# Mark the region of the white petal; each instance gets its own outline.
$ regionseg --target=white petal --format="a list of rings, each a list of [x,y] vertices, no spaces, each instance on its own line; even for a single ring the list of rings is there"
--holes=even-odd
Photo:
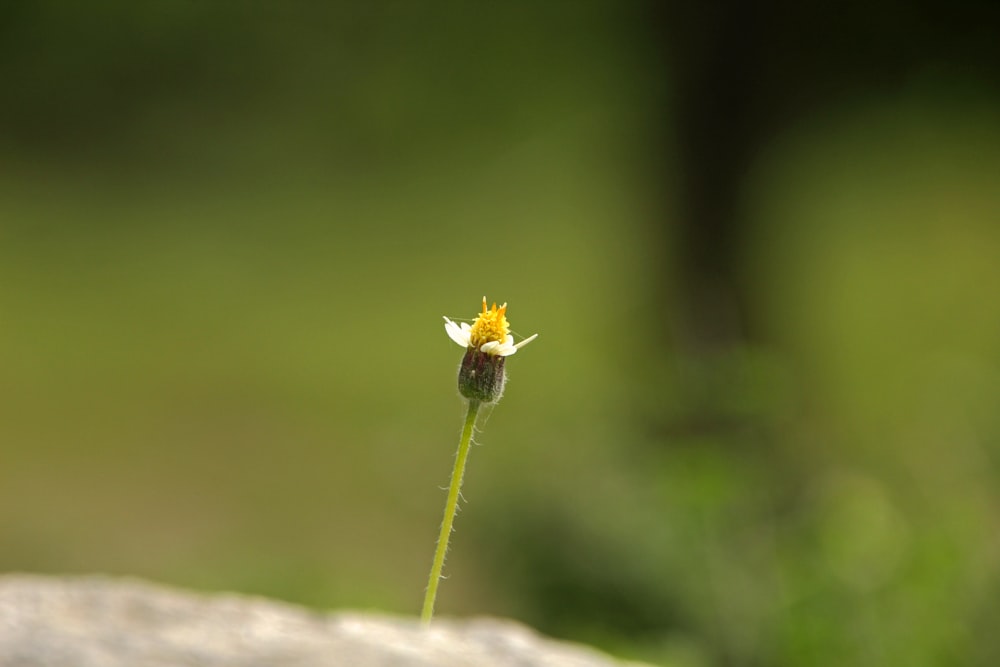
[[[501,347],[501,343],[497,341],[489,341],[480,346],[480,351],[492,355],[496,355],[500,353],[498,351]]]
[[[519,348],[524,346],[531,342],[538,337],[538,334],[536,333],[525,339],[513,347]]]
[[[469,347],[469,329],[460,327],[460,326],[446,317],[444,317],[446,322],[445,327],[447,335],[457,344],[463,347]]]
[[[498,350],[494,353],[501,356],[509,356],[517,352],[517,349],[513,342],[513,336],[507,335],[504,341],[498,345]]]
[[[513,344],[513,340],[511,336],[507,336],[504,342],[495,341],[485,344],[481,348],[495,356],[507,356],[516,353],[517,349]],[[490,347],[486,350],[487,345]]]

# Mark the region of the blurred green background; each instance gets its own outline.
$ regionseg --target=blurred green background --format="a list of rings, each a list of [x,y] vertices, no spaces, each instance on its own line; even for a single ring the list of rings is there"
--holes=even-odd
[[[611,2],[512,4],[92,2],[13,1],[0,7],[0,563],[2,571],[123,573],[203,589],[265,594],[322,608],[364,608],[414,615],[420,606],[463,412],[454,384],[461,352],[444,334],[441,317],[472,318],[483,295],[507,303],[515,332],[540,338],[508,362],[510,382],[474,448],[437,610],[444,615],[510,615],[549,633],[665,665],[993,665],[1000,657],[1000,262],[1000,122],[995,11],[986,3],[957,3],[948,13],[892,2],[822,12],[780,3],[713,2],[695,7]]]

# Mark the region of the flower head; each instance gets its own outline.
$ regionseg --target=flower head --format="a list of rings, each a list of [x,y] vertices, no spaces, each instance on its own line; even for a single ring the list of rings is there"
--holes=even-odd
[[[495,302],[488,310],[485,295],[482,302],[482,313],[473,321],[472,325],[465,323],[457,324],[445,316],[445,328],[448,335],[453,341],[463,347],[483,352],[492,356],[509,356],[536,338],[536,333],[515,345],[513,337],[509,332],[509,325],[505,316],[507,307],[506,302],[498,308]]]
[[[470,325],[466,323],[457,324],[445,316],[445,328],[449,338],[467,350],[459,370],[458,384],[460,393],[472,402],[495,403],[501,397],[505,381],[504,365],[506,357],[514,354],[519,349],[536,338],[537,333],[515,345],[506,318],[506,302],[498,308],[495,303],[488,309],[485,295],[482,304],[482,312]]]

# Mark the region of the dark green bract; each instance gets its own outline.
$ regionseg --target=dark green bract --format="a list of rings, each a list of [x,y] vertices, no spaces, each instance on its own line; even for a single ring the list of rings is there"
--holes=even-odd
[[[462,396],[471,401],[478,401],[484,403],[495,403],[502,397],[505,380],[505,375],[504,371],[505,357],[486,353],[474,348],[469,348],[462,361],[458,378],[458,388]]]

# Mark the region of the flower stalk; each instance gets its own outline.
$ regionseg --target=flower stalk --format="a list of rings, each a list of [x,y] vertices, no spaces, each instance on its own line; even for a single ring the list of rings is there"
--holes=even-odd
[[[459,368],[458,383],[459,392],[468,402],[468,408],[456,456],[443,518],[433,560],[421,614],[423,625],[429,625],[433,617],[437,593],[460,496],[462,482],[478,414],[481,406],[494,404],[501,398],[505,383],[505,360],[536,338],[535,334],[515,344],[506,319],[506,303],[498,308],[495,303],[488,310],[486,298],[483,297],[481,314],[470,324],[465,323],[457,324],[445,316],[445,329],[448,336],[466,351]]]
[[[468,405],[468,410],[461,436],[452,475],[441,528],[437,543],[422,610],[421,619],[426,626],[432,620],[438,587],[442,573],[446,554],[456,512],[467,459],[480,405],[479,401],[471,400]]]

